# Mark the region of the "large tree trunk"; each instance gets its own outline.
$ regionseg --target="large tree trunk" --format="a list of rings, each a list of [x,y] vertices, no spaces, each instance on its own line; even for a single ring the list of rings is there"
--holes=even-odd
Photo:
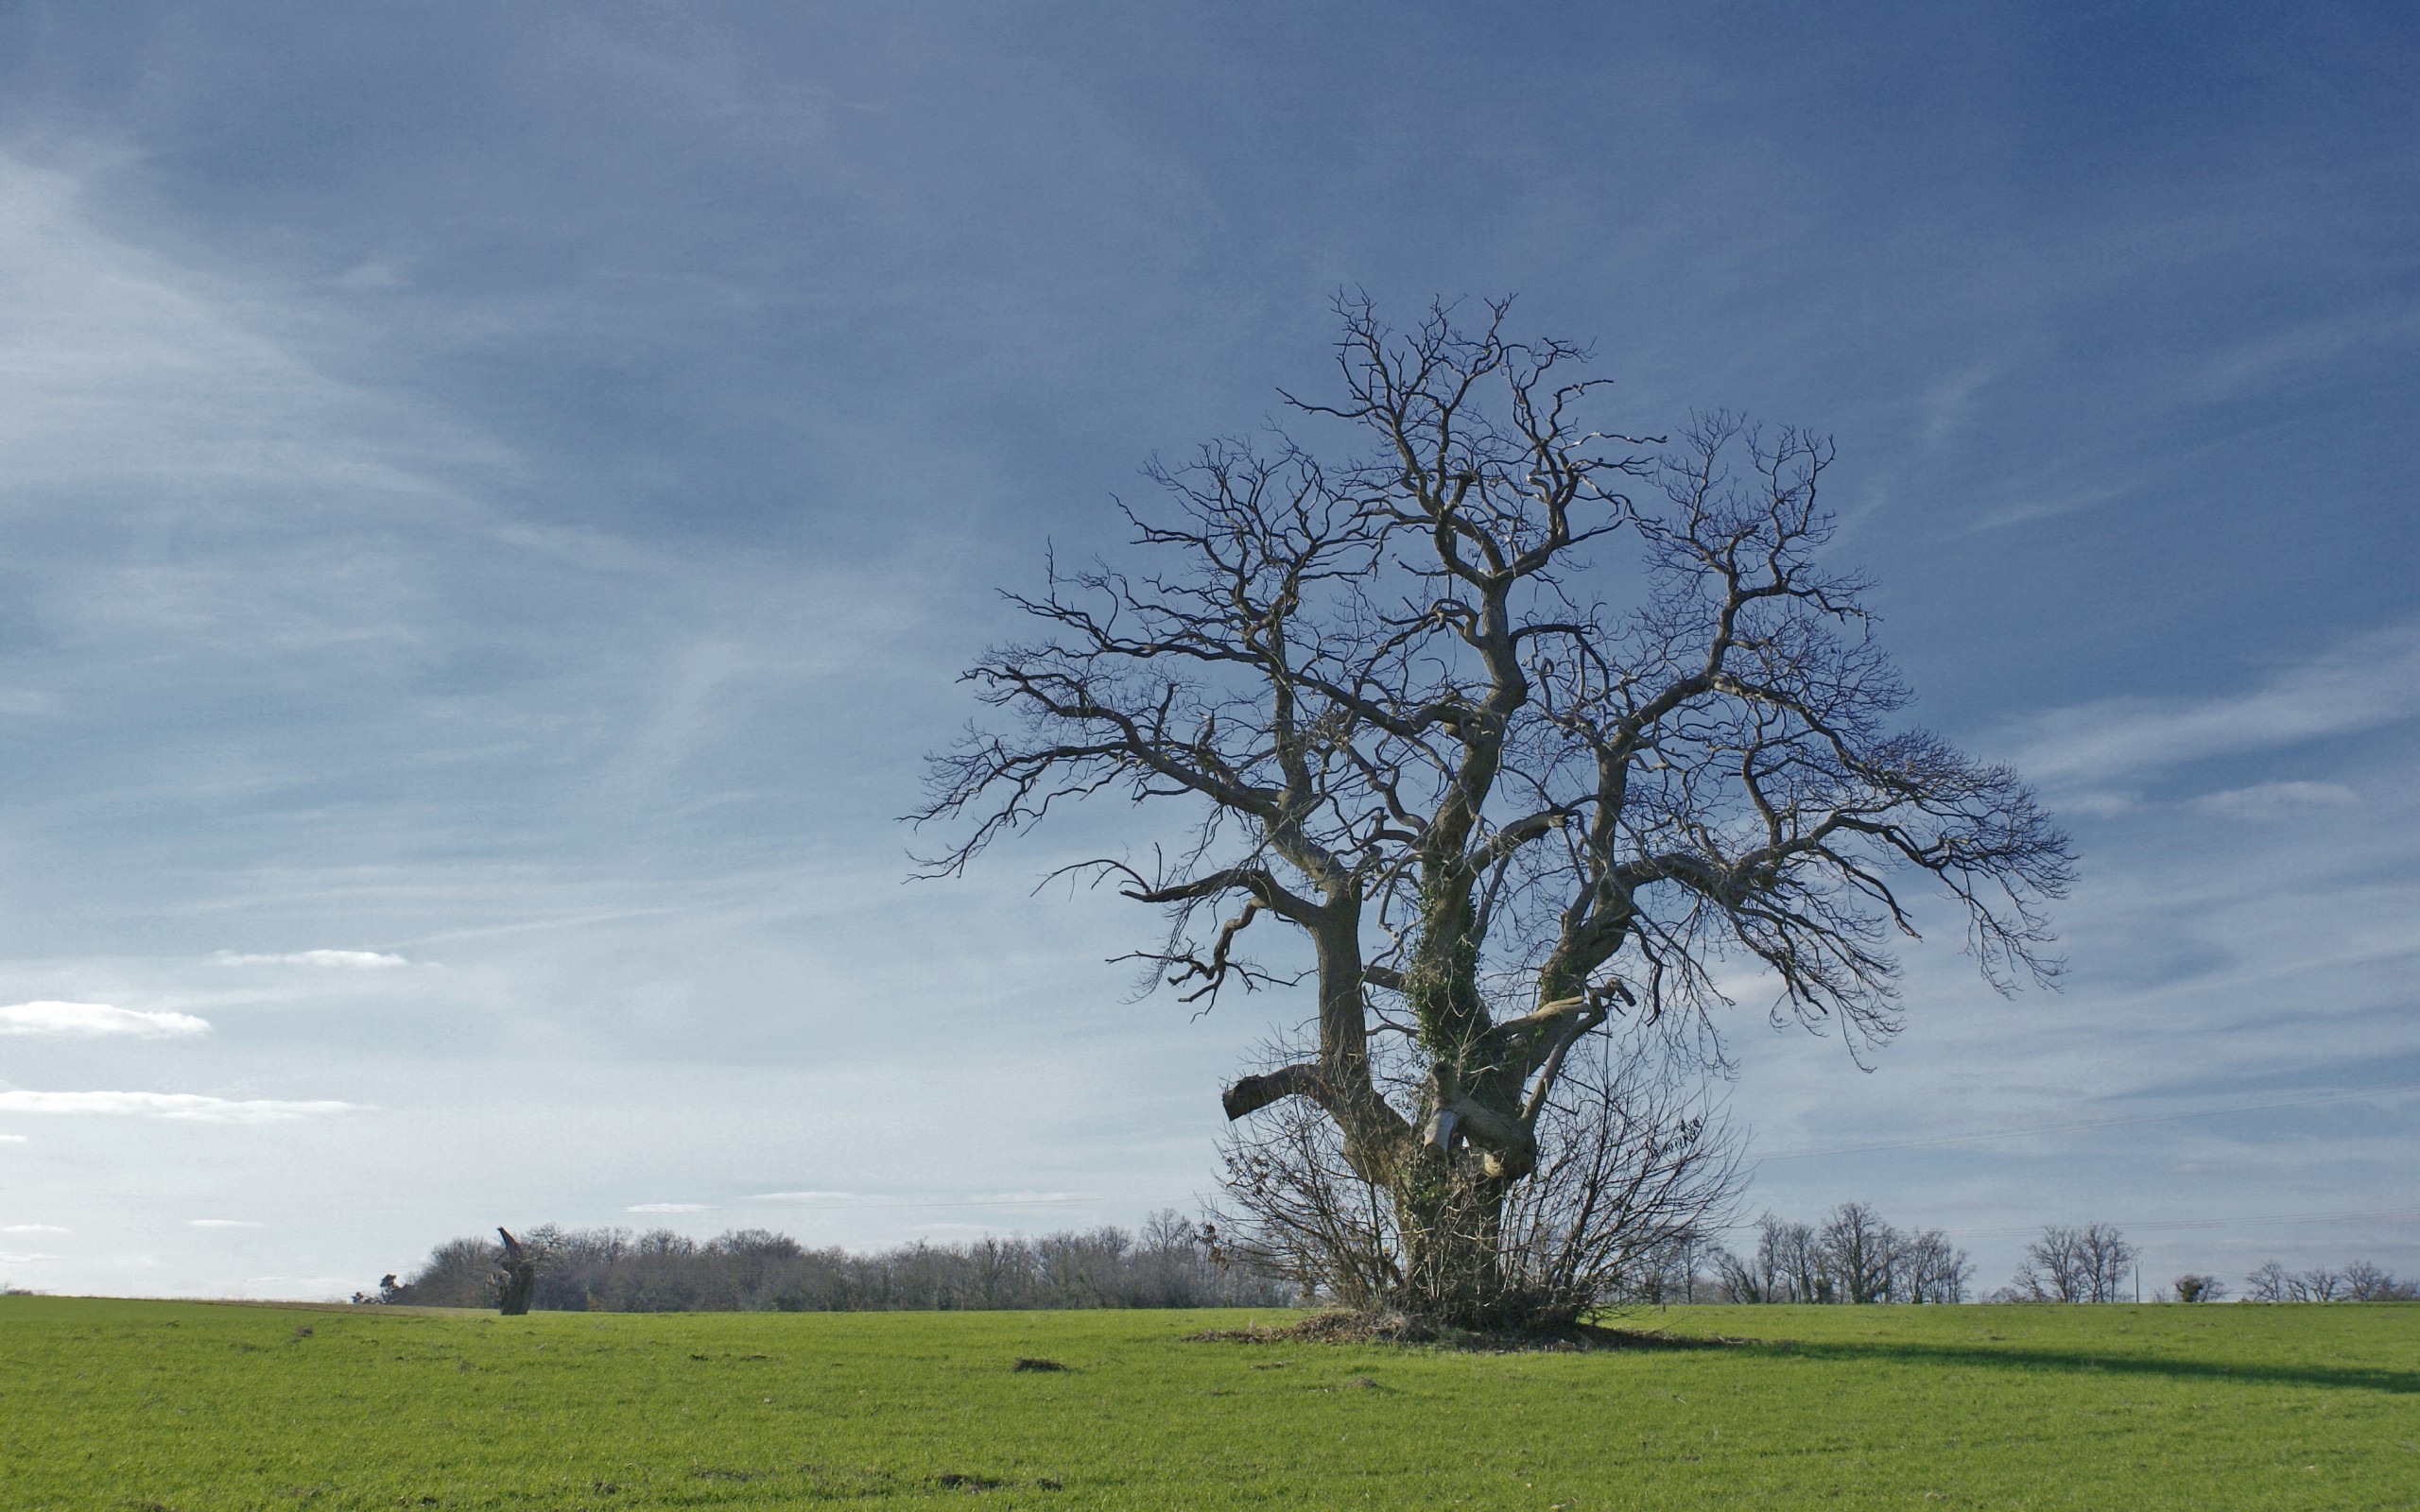
[[[1467,1145],[1451,1152],[1415,1146],[1399,1164],[1392,1189],[1401,1248],[1401,1284],[1396,1305],[1406,1312],[1432,1321],[1460,1327],[1492,1329],[1521,1326],[1528,1311],[1503,1263],[1503,1212],[1512,1182],[1485,1171],[1477,1151]]]

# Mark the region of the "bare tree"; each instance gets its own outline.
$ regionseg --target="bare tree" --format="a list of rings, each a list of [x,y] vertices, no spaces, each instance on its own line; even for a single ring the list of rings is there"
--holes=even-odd
[[[2085,1301],[2111,1302],[2122,1300],[2129,1271],[2138,1258],[2139,1250],[2124,1240],[2118,1229],[2104,1224],[2089,1224],[2078,1232],[2077,1251],[2086,1287]]]
[[[1914,1303],[1956,1303],[1963,1301],[1974,1272],[1965,1251],[1951,1245],[1940,1229],[1931,1229],[1903,1237],[1899,1260],[1901,1299]]]
[[[2031,1243],[2010,1287],[2002,1295],[2014,1301],[2108,1302],[2120,1300],[2127,1274],[2138,1253],[2111,1225],[2094,1224],[2082,1227],[2046,1226],[2040,1238]]]
[[[1760,1228],[1758,1258],[1778,1271],[1787,1288],[1783,1299],[1804,1303],[1830,1303],[1839,1300],[1839,1292],[1815,1228],[1803,1223],[1768,1223]]]
[[[492,1242],[474,1236],[448,1241],[436,1246],[419,1271],[391,1296],[381,1293],[383,1300],[415,1305],[475,1308],[494,1305],[502,1250]]]
[[[1728,1300],[1748,1303],[1775,1303],[1814,1300],[1801,1291],[1800,1277],[1813,1275],[1815,1247],[1814,1232],[1808,1226],[1788,1222],[1768,1211],[1757,1219],[1757,1244],[1745,1259],[1724,1252],[1717,1260],[1717,1271]]]
[[[2303,1299],[2296,1293],[2298,1280],[2273,1260],[2265,1261],[2247,1277],[2245,1284],[2245,1300],[2256,1302],[2284,1302]]]
[[[2188,1304],[2213,1302],[2223,1299],[2227,1288],[2216,1277],[2204,1273],[2188,1273],[2178,1275],[2172,1283],[2172,1292],[2176,1301]]]
[[[1844,1301],[1858,1304],[1892,1301],[1900,1246],[1899,1234],[1870,1205],[1848,1201],[1838,1206],[1822,1227],[1820,1242],[1826,1269],[1835,1278]]]
[[[2342,1274],[2325,1266],[2320,1266],[2302,1273],[2294,1279],[2292,1299],[2325,1303],[2339,1300],[2345,1292],[2345,1279]]]
[[[1890,721],[1909,696],[1871,637],[1862,580],[1822,560],[1833,526],[1818,497],[1834,449],[1824,438],[1703,416],[1672,446],[1590,421],[1601,387],[1570,375],[1585,354],[1567,343],[1508,338],[1500,302],[1468,331],[1439,308],[1411,333],[1391,333],[1365,302],[1341,304],[1340,398],[1288,402],[1309,423],[1353,432],[1365,451],[1332,463],[1291,438],[1210,443],[1186,466],[1148,468],[1165,506],[1126,511],[1144,566],[1051,566],[1045,593],[1013,600],[1043,625],[1037,640],[995,648],[966,675],[1009,720],[936,758],[920,820],[965,824],[926,871],[949,874],[1063,803],[1109,792],[1172,813],[1167,844],[1090,863],[1094,875],[1168,913],[1168,934],[1137,958],[1192,1004],[1305,978],[1316,983],[1316,1049],[1233,1083],[1222,1101],[1232,1121],[1299,1102],[1335,1125],[1344,1164],[1389,1203],[1405,1249],[1389,1300],[1431,1315],[1499,1323],[1527,1305],[1501,1264],[1506,1206],[1541,1163],[1540,1127],[1576,1047],[1623,1019],[1719,1057],[1712,1011],[1729,1003],[1719,967],[1761,972],[1776,1021],[1838,1022],[1855,1042],[1882,1040],[1897,1024],[1891,936],[1916,934],[1903,875],[1946,889],[1987,979],[2051,976],[2040,903],[2068,885],[2069,848],[2014,775]],[[1247,931],[1271,919],[1297,943],[1266,959],[1246,954]],[[1396,1087],[1380,1043],[1416,1073]]]
[[[2322,1265],[2303,1272],[2290,1272],[2274,1260],[2265,1261],[2245,1280],[2245,1300],[2272,1302],[2420,1301],[2420,1285],[2402,1280],[2368,1262],[2357,1262],[2340,1270]]]
[[[1756,1247],[1745,1260],[1722,1250],[1714,1257],[1717,1275],[1727,1299],[1747,1302],[1962,1302],[1973,1275],[1968,1256],[1937,1228],[1911,1233],[1893,1228],[1869,1204],[1841,1204],[1820,1229],[1765,1214],[1759,1218]]]
[[[2420,1285],[2403,1280],[2364,1260],[2346,1266],[2342,1274],[2344,1299],[2355,1301],[2420,1301]]]

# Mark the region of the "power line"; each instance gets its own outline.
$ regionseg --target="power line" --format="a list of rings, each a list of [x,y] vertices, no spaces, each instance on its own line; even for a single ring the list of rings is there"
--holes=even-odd
[[[2404,1095],[2420,1091],[2420,1085],[2372,1089],[2170,1114],[2146,1114],[2011,1128],[1926,1139],[1783,1152],[1757,1156],[1754,1163],[1934,1147],[2013,1138],[2137,1125],[2169,1123]]]

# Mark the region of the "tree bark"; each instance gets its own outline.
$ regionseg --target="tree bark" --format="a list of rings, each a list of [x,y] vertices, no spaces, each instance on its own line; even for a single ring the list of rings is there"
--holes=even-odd
[[[1401,1287],[1395,1303],[1404,1311],[1435,1322],[1478,1329],[1519,1328],[1529,1321],[1525,1305],[1504,1274],[1502,1246],[1503,1210],[1512,1182],[1486,1173],[1475,1151],[1466,1145],[1450,1153],[1416,1146],[1399,1162],[1397,1178],[1391,1188],[1402,1250]]]

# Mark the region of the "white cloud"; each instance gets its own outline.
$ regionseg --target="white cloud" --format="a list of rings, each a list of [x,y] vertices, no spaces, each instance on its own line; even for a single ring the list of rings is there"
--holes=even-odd
[[[107,1005],[52,1001],[36,1001],[0,1007],[0,1035],[42,1035],[173,1037],[205,1033],[211,1026],[205,1020],[188,1014],[124,1009]]]
[[[60,1256],[41,1253],[18,1253],[0,1251],[0,1263],[27,1263],[55,1262],[64,1258]]]
[[[970,1205],[1052,1205],[1104,1200],[1099,1193],[1015,1191],[991,1194],[978,1194],[964,1200]]]
[[[2265,820],[2291,817],[2316,810],[2352,807],[2360,801],[2359,794],[2343,784],[2291,781],[2271,782],[2207,794],[2191,800],[2194,808],[2239,819]]]
[[[357,1105],[329,1100],[234,1100],[199,1094],[106,1091],[65,1092],[0,1091],[0,1111],[140,1116],[180,1121],[224,1124],[259,1124],[356,1110]]]
[[[2237,343],[2197,373],[2194,388],[2211,399],[2230,398],[2276,382],[2280,373],[2331,367],[2341,369],[2349,357],[2363,351],[2409,344],[2420,336],[2420,310],[2408,299],[2397,299],[2364,309],[2293,325]]]
[[[315,949],[299,952],[279,954],[240,954],[225,951],[218,952],[214,958],[223,966],[271,965],[290,965],[354,970],[385,970],[409,966],[408,960],[400,954],[354,950]]]
[[[0,474],[21,488],[123,482],[158,489],[228,485],[258,491],[286,485],[317,490],[425,491],[406,447],[432,428],[430,418],[320,372],[276,334],[276,312],[222,281],[112,237],[90,219],[77,177],[0,155],[0,194],[11,210],[0,223],[0,274],[16,296],[0,314],[0,341],[19,402],[0,418]],[[493,459],[493,443],[452,426],[467,455]]]
[[[1048,1206],[1104,1200],[1098,1193],[1017,1191],[926,1199],[831,1191],[796,1191],[754,1194],[750,1200],[799,1203],[859,1203],[877,1208],[931,1209],[964,1207]]]
[[[2064,813],[2079,813],[2100,817],[2109,817],[2129,812],[2138,807],[2142,800],[2140,792],[2103,790],[2079,790],[2064,792],[2059,797],[2059,808]]]
[[[360,264],[332,281],[336,286],[355,292],[391,292],[404,288],[407,283],[401,271],[389,263],[373,260]]]
[[[26,1136],[14,1134],[0,1134],[0,1143],[28,1143]]]
[[[262,1227],[258,1222],[215,1218],[201,1218],[188,1220],[188,1226],[197,1228],[219,1229],[226,1228],[253,1228]]]
[[[1972,365],[1933,383],[1922,396],[1923,438],[1927,446],[1938,446],[1964,425],[1970,414],[1974,397],[2000,375],[1997,369],[1989,365]]]
[[[2420,625],[2407,625],[2361,635],[2316,660],[2277,674],[2253,692],[2198,699],[2111,698],[2046,713],[2019,725],[2014,759],[2019,770],[2049,788],[2073,791],[2214,756],[2258,750],[2382,727],[2420,714]]]
[[[70,1231],[62,1227],[33,1223],[0,1226],[0,1233],[48,1233],[64,1234]]]
[[[707,1205],[693,1203],[672,1203],[666,1202],[632,1205],[626,1208],[625,1211],[631,1213],[664,1214],[702,1212],[712,1211]]]

